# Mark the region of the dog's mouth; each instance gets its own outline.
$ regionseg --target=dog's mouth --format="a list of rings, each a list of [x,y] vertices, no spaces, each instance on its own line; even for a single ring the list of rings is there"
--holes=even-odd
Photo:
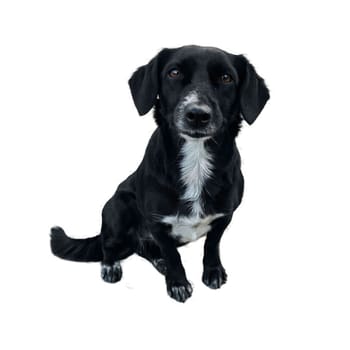
[[[215,133],[203,132],[204,131],[190,130],[179,130],[179,133],[182,137],[187,138],[206,139],[213,137]]]
[[[183,118],[177,118],[177,119],[174,124],[175,128],[177,132],[181,136],[182,136],[199,139],[208,138],[214,137],[218,132],[221,124],[212,122],[207,125],[204,127],[191,127],[185,122],[184,122]]]

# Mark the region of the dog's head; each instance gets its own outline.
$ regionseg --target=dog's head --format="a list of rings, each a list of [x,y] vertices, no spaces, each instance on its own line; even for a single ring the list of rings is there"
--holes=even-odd
[[[263,80],[244,56],[230,54],[224,51],[214,48],[194,46],[185,46],[177,49],[164,49],[146,65],[139,68],[131,77],[129,84],[135,105],[140,115],[145,115],[156,103],[160,110],[161,119],[167,122],[169,126],[179,134],[194,137],[211,137],[235,121],[242,118],[250,124],[254,122],[269,98],[269,92]]]

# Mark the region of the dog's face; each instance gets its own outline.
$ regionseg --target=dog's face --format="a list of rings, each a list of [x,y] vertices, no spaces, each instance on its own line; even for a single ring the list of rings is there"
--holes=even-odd
[[[169,58],[160,73],[160,88],[159,94],[162,110],[170,125],[174,127],[179,133],[194,137],[202,137],[211,136],[221,129],[226,122],[226,117],[232,114],[237,92],[238,75],[233,65],[230,61],[228,55],[217,49],[193,47],[185,47],[175,51]]]
[[[218,49],[195,46],[186,46],[176,49],[164,49],[146,65],[141,67],[134,73],[129,82],[133,98],[140,115],[146,114],[156,103],[158,98],[161,116],[175,132],[183,136],[187,136],[196,138],[213,136],[232,123],[235,118],[243,118],[250,124],[254,121],[264,106],[269,97],[269,92],[262,78],[258,76],[253,67],[244,56],[230,54]]]

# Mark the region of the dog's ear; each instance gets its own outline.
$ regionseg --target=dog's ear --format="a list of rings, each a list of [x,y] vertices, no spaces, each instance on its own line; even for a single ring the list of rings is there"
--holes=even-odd
[[[149,112],[154,105],[156,101],[159,91],[159,75],[161,68],[163,62],[167,52],[170,50],[164,49],[159,52],[157,56],[156,56],[147,64],[138,68],[134,73],[129,80],[129,85],[134,103],[138,111],[139,115],[144,115]]]
[[[248,124],[252,124],[256,119],[264,107],[269,98],[269,91],[263,79],[256,73],[255,69],[251,63],[242,55],[235,56],[234,62],[238,70],[240,83],[239,86],[239,96],[240,110],[242,115],[244,119]]]

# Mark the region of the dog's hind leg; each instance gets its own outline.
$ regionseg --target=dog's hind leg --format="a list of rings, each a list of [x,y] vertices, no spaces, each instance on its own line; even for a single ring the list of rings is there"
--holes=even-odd
[[[134,205],[134,201],[131,195],[117,192],[106,204],[102,213],[102,225],[101,232],[103,257],[101,267],[101,277],[105,282],[114,283],[118,282],[122,276],[122,269],[120,261],[127,258],[135,252],[133,240],[133,234],[135,231],[135,226],[137,223],[137,214]]]
[[[114,283],[118,282],[122,276],[122,269],[120,261],[127,258],[134,253],[133,248],[126,242],[116,242],[112,240],[105,240],[102,245],[103,253],[103,259],[101,265],[101,277],[105,282]]]

